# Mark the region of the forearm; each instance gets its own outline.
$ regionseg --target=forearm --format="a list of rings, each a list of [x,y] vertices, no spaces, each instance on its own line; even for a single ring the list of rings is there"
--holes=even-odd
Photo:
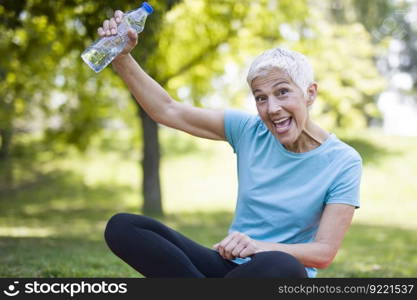
[[[144,109],[151,118],[158,122],[162,118],[164,113],[173,102],[172,98],[168,94],[158,83],[145,72],[142,69],[130,54],[120,56],[112,62],[112,66],[126,84],[128,88],[142,108]]]
[[[325,268],[330,264],[334,257],[335,253],[329,245],[322,243],[314,242],[310,243],[290,244],[275,243],[269,242],[256,241],[257,247],[263,251],[281,251],[290,254],[295,257],[306,267]]]

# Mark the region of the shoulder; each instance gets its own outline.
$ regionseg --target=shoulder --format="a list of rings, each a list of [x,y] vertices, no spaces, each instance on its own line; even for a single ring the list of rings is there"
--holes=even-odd
[[[224,112],[224,116],[225,122],[234,123],[240,123],[240,125],[246,125],[249,123],[256,121],[257,117],[260,117],[256,114],[252,114],[242,110],[234,109],[225,109]]]
[[[352,147],[346,143],[338,139],[335,139],[333,146],[331,150],[332,151],[331,155],[332,159],[328,168],[330,177],[332,178],[331,183],[326,194],[326,203],[337,203],[353,205],[354,207],[359,208],[360,206],[360,186],[362,174],[362,159],[359,153]]]
[[[248,132],[251,132],[257,122],[257,115],[248,113],[244,111],[233,109],[225,109],[224,112],[224,130],[226,139],[233,148],[234,152],[236,152],[241,141],[241,140],[246,138]]]
[[[241,110],[233,109],[226,109],[224,112],[224,124],[226,132],[229,132],[242,134],[250,129],[254,129],[260,126],[260,125],[264,123],[260,120],[259,115],[246,112]]]
[[[358,151],[348,144],[339,139],[334,133],[331,137],[331,145],[328,149],[327,153],[330,157],[332,161],[336,160],[345,165],[358,164],[362,165],[362,158]]]

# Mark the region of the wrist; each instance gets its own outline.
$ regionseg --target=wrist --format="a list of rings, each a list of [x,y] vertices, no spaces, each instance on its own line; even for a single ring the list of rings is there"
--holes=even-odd
[[[256,253],[262,252],[266,251],[265,246],[262,242],[257,240],[253,240],[254,242],[255,247],[256,251]]]
[[[119,65],[126,63],[130,60],[131,56],[130,53],[126,53],[128,54],[121,54],[116,57],[112,62],[112,64],[115,68],[116,67]]]

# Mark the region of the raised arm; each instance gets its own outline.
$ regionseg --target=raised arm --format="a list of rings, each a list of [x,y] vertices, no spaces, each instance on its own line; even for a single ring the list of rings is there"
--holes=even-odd
[[[154,121],[159,123],[191,134],[199,137],[217,140],[224,140],[224,112],[220,110],[198,108],[186,104],[180,103],[172,99],[168,93],[153,79],[143,70],[130,54],[130,51],[137,45],[137,34],[132,30],[128,31],[129,41],[124,50],[113,60],[112,64],[115,70],[126,84],[128,88],[140,105]],[[118,10],[114,13],[114,18],[103,21],[103,26],[98,29],[99,36],[108,36],[116,34],[116,29],[123,16],[122,12]]]

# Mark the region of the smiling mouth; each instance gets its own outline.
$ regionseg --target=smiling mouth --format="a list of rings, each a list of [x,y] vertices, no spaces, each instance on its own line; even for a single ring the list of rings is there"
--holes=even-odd
[[[289,130],[292,124],[292,117],[287,117],[273,122],[277,133],[281,134],[284,133]]]

